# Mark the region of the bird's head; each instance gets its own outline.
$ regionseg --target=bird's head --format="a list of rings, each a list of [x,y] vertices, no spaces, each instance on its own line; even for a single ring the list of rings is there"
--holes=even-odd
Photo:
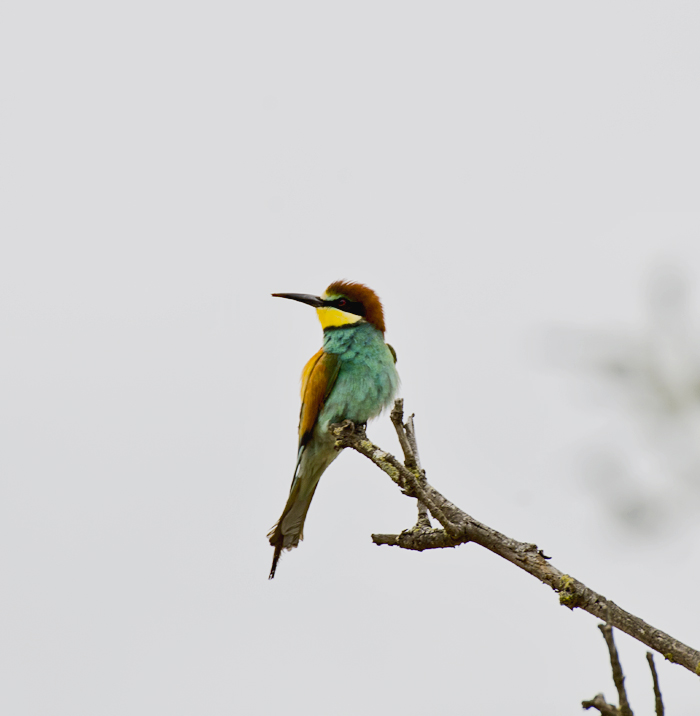
[[[383,310],[380,300],[373,290],[360,283],[343,281],[336,281],[331,284],[321,296],[292,293],[276,293],[272,295],[302,302],[315,307],[320,321],[324,330],[328,328],[335,328],[363,321],[369,322],[384,334],[385,328]]]

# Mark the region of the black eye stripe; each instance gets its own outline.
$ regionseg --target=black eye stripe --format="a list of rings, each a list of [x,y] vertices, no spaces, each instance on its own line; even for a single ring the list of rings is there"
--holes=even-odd
[[[365,316],[365,308],[362,303],[343,298],[339,298],[332,301],[328,301],[328,305],[339,309],[356,315]]]

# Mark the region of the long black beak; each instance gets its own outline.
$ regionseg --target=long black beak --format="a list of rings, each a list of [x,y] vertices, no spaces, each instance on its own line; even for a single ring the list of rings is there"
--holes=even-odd
[[[271,296],[285,298],[301,302],[318,308],[325,305],[323,300],[319,297],[307,294],[291,293],[275,293]]]

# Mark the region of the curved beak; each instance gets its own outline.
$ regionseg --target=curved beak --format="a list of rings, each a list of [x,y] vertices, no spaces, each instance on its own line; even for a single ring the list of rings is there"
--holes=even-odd
[[[271,296],[285,298],[301,302],[317,308],[324,306],[323,300],[319,297],[307,294],[291,293],[275,293]]]

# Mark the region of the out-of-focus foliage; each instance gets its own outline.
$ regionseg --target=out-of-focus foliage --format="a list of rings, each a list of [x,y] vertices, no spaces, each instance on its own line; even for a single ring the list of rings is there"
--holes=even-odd
[[[591,490],[614,516],[631,529],[649,531],[674,529],[695,514],[700,503],[700,344],[698,333],[699,320],[692,307],[692,285],[690,277],[677,267],[665,264],[654,269],[648,281],[644,323],[636,328],[574,329],[557,332],[551,346],[556,357],[579,378],[584,377],[591,383],[592,395],[602,399],[595,407],[610,412],[604,435],[592,438],[582,460],[582,472]]]

